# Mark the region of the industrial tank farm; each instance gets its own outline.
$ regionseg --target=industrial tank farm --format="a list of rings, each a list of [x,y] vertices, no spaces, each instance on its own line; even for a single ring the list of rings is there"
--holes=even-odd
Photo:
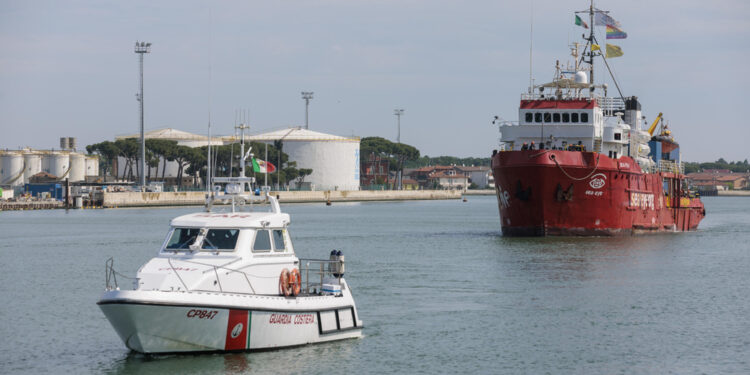
[[[251,141],[273,144],[273,141],[283,141],[283,152],[289,154],[289,160],[296,162],[298,168],[309,168],[313,170],[312,174],[304,178],[305,183],[309,183],[314,190],[359,190],[359,161],[360,141],[359,137],[347,137],[337,136],[295,127],[247,137]],[[257,151],[256,156],[263,158],[261,151]]]
[[[0,185],[11,186],[23,185],[24,163],[23,155],[20,152],[12,151],[7,151],[0,153]]]
[[[31,177],[44,171],[60,180],[67,179],[71,182],[81,182],[86,180],[86,177],[99,176],[99,161],[97,156],[88,156],[82,153],[68,150],[61,151],[35,150],[29,148],[21,150],[12,150],[0,151],[0,186],[20,186],[30,182]]]

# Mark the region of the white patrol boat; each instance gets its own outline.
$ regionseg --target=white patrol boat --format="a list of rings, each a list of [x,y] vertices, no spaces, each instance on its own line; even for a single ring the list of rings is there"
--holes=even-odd
[[[361,337],[362,323],[359,318],[350,288],[344,278],[344,258],[339,250],[331,252],[330,259],[298,259],[288,232],[290,216],[282,212],[275,197],[265,195],[271,210],[267,212],[246,212],[241,209],[251,197],[243,193],[245,183],[254,182],[252,178],[216,178],[213,182],[226,183],[226,194],[211,194],[207,199],[207,211],[181,216],[172,220],[169,232],[157,255],[138,270],[132,290],[125,290],[118,287],[117,279],[125,276],[113,270],[111,258],[106,265],[106,290],[98,304],[127,347],[132,350],[144,353],[161,353],[211,351],[238,351],[287,347],[343,339]],[[210,208],[215,201],[230,201],[232,209],[226,213],[211,212]]]

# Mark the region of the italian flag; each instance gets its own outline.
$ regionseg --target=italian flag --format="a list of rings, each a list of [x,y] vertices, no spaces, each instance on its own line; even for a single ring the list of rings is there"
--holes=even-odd
[[[276,169],[276,167],[271,163],[260,159],[252,158],[252,163],[254,172],[259,173],[273,173]]]
[[[577,15],[575,17],[575,24],[579,26],[581,26],[587,29],[589,28],[588,24],[584,21]]]

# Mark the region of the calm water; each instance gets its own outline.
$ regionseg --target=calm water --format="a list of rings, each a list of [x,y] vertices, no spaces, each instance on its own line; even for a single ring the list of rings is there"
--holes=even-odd
[[[131,275],[157,252],[171,218],[197,208],[0,212],[0,321],[0,373],[309,373],[332,374],[371,373],[528,373],[533,374],[750,373],[750,198],[704,198],[708,213],[698,232],[621,238],[557,238],[523,239],[500,237],[495,197],[469,197],[469,202],[441,201],[282,206],[292,217],[291,232],[299,257],[323,257],[333,248],[345,251],[348,275],[364,325],[365,338],[261,353],[170,356],[144,356],[128,352],[95,303],[104,289],[104,260],[113,255],[117,269]]]

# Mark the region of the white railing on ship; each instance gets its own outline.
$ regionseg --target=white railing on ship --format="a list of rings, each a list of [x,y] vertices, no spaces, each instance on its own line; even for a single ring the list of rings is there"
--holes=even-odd
[[[625,111],[625,104],[622,98],[618,97],[597,97],[597,101],[599,105],[603,111],[611,111],[609,112],[618,111]]]
[[[669,160],[659,160],[657,168],[657,172],[667,172],[671,173],[684,174],[684,165],[680,162],[676,162]]]
[[[301,265],[300,269],[302,278],[302,283],[305,287],[303,290],[303,294],[318,293],[322,292],[322,288],[326,275],[336,279],[339,283],[345,269],[345,265],[344,260],[306,259],[300,258]],[[215,274],[216,278],[216,282],[220,292],[224,293],[221,282],[219,269],[228,275],[230,273],[239,273],[243,274],[245,280],[248,285],[250,293],[245,293],[234,291],[230,293],[245,294],[256,294],[248,276],[254,276],[243,271],[226,267],[226,266],[239,260],[239,258],[222,266],[209,265],[204,263],[181,260],[182,262],[193,263],[211,267],[203,272],[204,274],[211,272]],[[134,281],[133,289],[137,289],[137,278],[129,277],[116,271],[113,266],[113,258],[109,258],[105,264],[105,279],[106,291],[119,290],[119,286],[117,280],[117,276]],[[179,273],[179,270],[173,266],[170,259],[168,259],[169,265],[186,291],[198,291],[209,292],[211,291],[188,288]],[[319,282],[310,282],[310,273],[315,277],[319,276]]]

